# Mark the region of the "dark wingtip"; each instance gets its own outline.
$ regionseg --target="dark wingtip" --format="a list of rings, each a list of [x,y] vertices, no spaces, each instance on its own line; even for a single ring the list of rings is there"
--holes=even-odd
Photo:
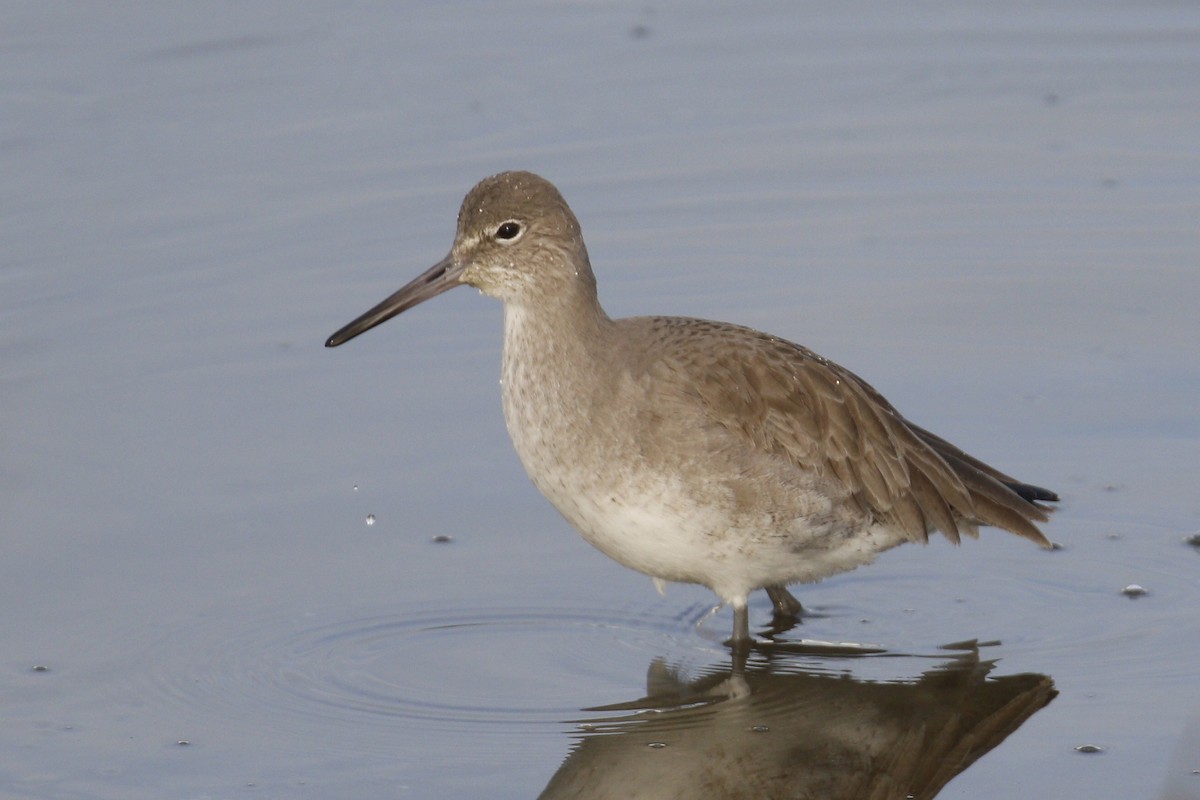
[[[1059,497],[1057,493],[1047,489],[1033,485],[1014,482],[1006,482],[1006,486],[1025,500],[1032,503],[1041,501],[1050,502],[1055,502],[1059,501]]]

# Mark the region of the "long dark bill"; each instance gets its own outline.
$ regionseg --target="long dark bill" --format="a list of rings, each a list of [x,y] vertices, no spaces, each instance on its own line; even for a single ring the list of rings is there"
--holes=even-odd
[[[458,279],[465,267],[455,263],[452,256],[448,256],[384,300],[330,336],[325,343],[325,347],[336,347],[420,303],[459,285]]]

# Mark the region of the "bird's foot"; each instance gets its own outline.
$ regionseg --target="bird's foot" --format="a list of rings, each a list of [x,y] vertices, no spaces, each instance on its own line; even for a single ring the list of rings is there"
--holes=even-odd
[[[764,587],[773,604],[776,618],[789,617],[797,622],[803,613],[803,608],[800,602],[782,585]]]

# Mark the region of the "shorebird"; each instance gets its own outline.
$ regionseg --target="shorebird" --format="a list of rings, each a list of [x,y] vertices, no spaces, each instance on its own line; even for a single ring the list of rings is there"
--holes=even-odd
[[[699,319],[655,316],[612,319],[602,309],[579,222],[552,183],[529,172],[504,172],[481,181],[465,196],[448,256],[330,337],[325,346],[334,348],[400,313],[456,286],[468,285],[504,302],[502,402],[509,435],[532,482],[589,543],[621,564],[662,581],[705,585],[734,610],[733,645],[751,642],[747,605],[750,592],[765,588],[779,616],[794,617],[803,610],[787,585],[814,581],[872,562],[877,554],[905,542],[925,543],[935,531],[957,544],[963,534],[977,538],[980,524],[1000,527],[1046,548],[1053,547],[1035,523],[1045,521],[1054,492],[1014,480],[903,417],[879,392],[852,372],[798,344],[742,326]]]

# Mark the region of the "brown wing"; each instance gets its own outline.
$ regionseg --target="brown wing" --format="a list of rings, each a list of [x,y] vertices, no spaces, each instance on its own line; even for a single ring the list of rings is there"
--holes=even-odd
[[[1006,484],[1022,485],[903,418],[881,394],[851,372],[801,346],[738,326],[660,318],[661,332],[682,345],[676,353],[687,353],[688,368],[702,370],[705,379],[688,383],[715,422],[743,437],[756,449],[785,456],[798,465],[838,479],[860,506],[881,522],[898,527],[911,541],[926,542],[929,530],[938,530],[956,544],[964,533],[975,537],[977,523],[1001,527],[1047,548],[1052,546],[1033,522],[1047,520],[1046,511]],[[1040,489],[1039,499],[1054,499],[1053,494]],[[682,339],[700,338],[684,345]]]

